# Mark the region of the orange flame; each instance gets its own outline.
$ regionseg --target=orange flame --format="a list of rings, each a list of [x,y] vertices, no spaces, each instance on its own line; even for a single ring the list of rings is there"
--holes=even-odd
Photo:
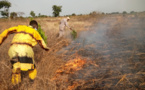
[[[69,77],[67,77],[71,74],[74,74],[75,72],[83,69],[85,67],[83,66],[92,65],[98,67],[100,66],[96,65],[96,63],[95,63],[90,60],[90,61],[79,58],[76,59],[70,60],[64,65],[56,71],[56,74],[51,80],[55,81],[57,85],[64,83],[67,83],[68,87],[67,85],[66,90],[73,90],[80,85],[82,85],[80,84],[85,82],[83,81],[80,82],[76,81],[72,81],[71,85],[69,82]]]
[[[72,86],[68,86],[67,90],[68,89],[69,90],[73,90],[77,85],[78,87],[78,83],[74,83]]]
[[[66,64],[56,71],[56,74],[54,78],[51,79],[54,80],[55,80],[59,77],[64,74],[72,74],[76,71],[81,70],[86,62],[86,60],[81,60],[80,58],[76,58],[78,59],[69,60]]]
[[[62,72],[67,73],[74,73],[74,72],[79,70],[82,69],[83,65],[87,62],[85,60],[81,60],[80,58],[72,60],[71,60],[66,63],[61,69],[56,71],[56,73],[64,73]]]

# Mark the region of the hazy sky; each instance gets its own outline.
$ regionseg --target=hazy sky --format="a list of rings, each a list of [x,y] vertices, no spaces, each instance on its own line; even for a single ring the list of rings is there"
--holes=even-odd
[[[30,12],[33,11],[37,16],[40,12],[42,16],[43,15],[47,15],[52,16],[52,6],[55,5],[62,6],[62,13],[61,11],[60,15],[71,15],[72,13],[79,14],[88,14],[93,11],[97,11],[106,13],[115,12],[119,12],[128,11],[126,12],[135,11],[145,11],[145,0],[7,0],[13,5],[10,8],[10,12],[23,12],[26,14],[23,16],[30,16]]]

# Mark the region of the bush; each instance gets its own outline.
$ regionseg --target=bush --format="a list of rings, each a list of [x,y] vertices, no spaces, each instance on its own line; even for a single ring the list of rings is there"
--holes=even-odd
[[[42,30],[41,25],[38,25],[38,30],[37,30],[43,39],[46,44],[47,44],[47,36],[45,36],[45,32]]]
[[[73,39],[76,39],[77,37],[77,32],[74,30],[72,30],[71,35]]]

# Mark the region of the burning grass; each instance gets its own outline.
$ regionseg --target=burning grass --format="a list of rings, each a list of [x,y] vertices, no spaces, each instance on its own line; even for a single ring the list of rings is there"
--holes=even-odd
[[[0,86],[2,90],[18,89],[37,90],[87,90],[118,90],[122,89],[124,90],[128,89],[135,90],[133,89],[139,90],[145,89],[145,60],[144,62],[145,56],[145,46],[144,42],[145,36],[145,25],[144,27],[145,19],[145,14],[141,15],[138,15],[138,17],[132,17],[132,15],[106,15],[106,17],[101,17],[81,16],[83,17],[77,16],[71,17],[70,26],[74,26],[74,28],[78,33],[78,38],[73,42],[69,39],[64,38],[62,39],[57,39],[56,37],[58,32],[58,28],[59,22],[62,17],[54,18],[46,18],[36,19],[40,24],[48,37],[48,46],[52,49],[48,52],[44,52],[38,45],[34,49],[35,55],[35,59],[38,72],[37,78],[35,79],[34,83],[30,83],[28,78],[25,77],[20,85],[17,87],[12,86],[10,81],[11,77],[11,66],[7,53],[13,35],[7,38],[7,40],[2,44],[0,48],[1,53],[0,55],[1,59],[0,66],[1,64],[0,71]],[[8,21],[9,23],[6,21],[2,22],[0,32],[7,27],[24,23],[26,24],[30,21],[26,19],[27,22],[16,21],[20,23],[16,23],[15,21]],[[4,26],[6,22],[8,25]]]
[[[109,89],[113,90],[128,89],[135,89],[139,90],[141,89],[145,89],[144,85],[145,81],[145,76],[144,71],[145,73],[145,66],[144,68],[145,62],[144,60],[145,56],[145,46],[144,48],[145,30],[144,32],[145,27],[141,24],[145,21],[141,20],[138,18],[133,18],[133,19],[128,16],[120,16],[112,17],[114,16],[111,17],[107,17],[103,19],[88,31],[82,32],[76,41],[74,42],[66,48],[61,50],[61,52],[65,51],[66,52],[62,54],[65,54],[67,58],[75,58],[76,55],[82,58],[84,58],[80,60],[83,60],[85,57],[85,62],[83,66],[80,68],[76,71],[72,73],[71,72],[71,66],[66,67],[68,66],[67,65],[75,64],[74,62],[70,64],[69,61],[63,66],[59,69],[61,73],[56,73],[55,82],[56,80],[57,89],[63,90],[104,90]],[[145,17],[144,15],[140,18]],[[113,23],[108,23],[111,22]],[[64,72],[66,71],[67,73]]]
[[[84,65],[86,61],[85,60],[81,60],[79,57],[78,59],[70,60],[62,67],[62,69],[56,71],[57,74],[60,74],[67,73],[65,74],[70,73],[74,73],[74,72],[79,70],[83,68],[83,64]]]
[[[75,87],[78,87],[82,85],[82,83],[85,83],[85,80],[81,79],[83,80],[79,79],[73,79],[74,77],[78,77],[77,74],[79,72],[84,74],[84,77],[87,73],[88,74],[87,72],[85,75],[85,72],[80,72],[80,71],[85,69],[88,65],[92,65],[98,68],[99,66],[94,63],[93,61],[89,61],[84,59],[79,58],[75,58],[77,59],[70,60],[64,65],[57,70],[56,73],[55,77],[52,78],[52,80],[56,82],[57,88],[57,89],[64,90],[72,90],[77,88]],[[61,86],[64,85],[66,86]]]

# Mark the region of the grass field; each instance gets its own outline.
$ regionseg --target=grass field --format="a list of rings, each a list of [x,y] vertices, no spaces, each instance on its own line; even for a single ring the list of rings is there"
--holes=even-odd
[[[71,40],[69,37],[70,36],[70,32],[69,29],[66,28],[66,34],[67,32],[66,38],[60,39],[57,38],[57,37],[59,30],[59,23],[62,18],[65,18],[63,17],[59,17],[55,18],[51,17],[52,18],[47,17],[49,18],[35,18],[41,26],[41,27],[44,31],[47,37],[48,47],[52,48],[50,49],[52,50],[47,52],[40,48],[39,44],[35,47],[34,47],[36,66],[37,66],[38,74],[34,84],[29,84],[28,79],[29,78],[24,78],[24,79],[21,86],[17,88],[22,89],[39,89],[39,90],[43,89],[52,88],[52,90],[56,87],[54,82],[49,80],[54,76],[55,73],[54,73],[57,69],[61,65],[64,63],[63,56],[59,55],[58,55],[55,53],[61,49],[61,48],[65,47],[70,44]],[[1,89],[6,90],[10,89],[14,89],[14,88],[11,84],[11,65],[9,61],[10,61],[8,55],[8,50],[10,46],[11,41],[13,37],[13,35],[11,35],[7,37],[7,38],[3,43],[0,48],[1,53],[0,56],[0,66],[1,64],[0,71],[0,85]],[[95,18],[99,18],[98,19],[102,16],[98,16],[94,17],[86,15],[87,16],[76,16],[70,17],[71,19],[69,23],[69,25],[79,33],[81,31],[88,30],[89,28],[93,23]],[[22,25],[29,25],[30,18],[25,19],[25,18],[23,19],[18,19],[12,20],[4,19],[0,19],[0,33],[4,30],[13,26]],[[49,87],[47,85],[48,83]]]
[[[45,33],[47,37],[48,46],[52,49],[47,52],[40,48],[39,44],[34,48],[36,65],[38,72],[37,78],[35,79],[34,83],[30,83],[27,74],[23,79],[22,83],[16,87],[11,84],[11,63],[10,65],[8,54],[7,54],[13,35],[10,35],[3,43],[0,47],[0,53],[1,51],[0,58],[0,86],[1,90],[62,90],[94,90],[98,89],[100,90],[113,89],[117,90],[122,89],[129,89],[134,90],[145,89],[145,66],[144,68],[145,63],[144,58],[145,60],[145,41],[144,43],[145,35],[145,13],[140,13],[136,15],[131,14],[121,15],[123,14],[112,15],[99,15],[93,16],[89,15],[79,16],[72,16],[70,20],[69,25],[78,32],[78,37],[75,41],[70,38],[70,32],[66,27],[66,37],[61,39],[56,38],[59,31],[59,21],[64,17],[60,17],[54,18],[55,17],[41,18],[35,18],[41,26]],[[10,27],[19,25],[20,24],[28,25],[30,20],[31,19],[16,19],[14,20],[0,19],[0,34],[4,30]]]

